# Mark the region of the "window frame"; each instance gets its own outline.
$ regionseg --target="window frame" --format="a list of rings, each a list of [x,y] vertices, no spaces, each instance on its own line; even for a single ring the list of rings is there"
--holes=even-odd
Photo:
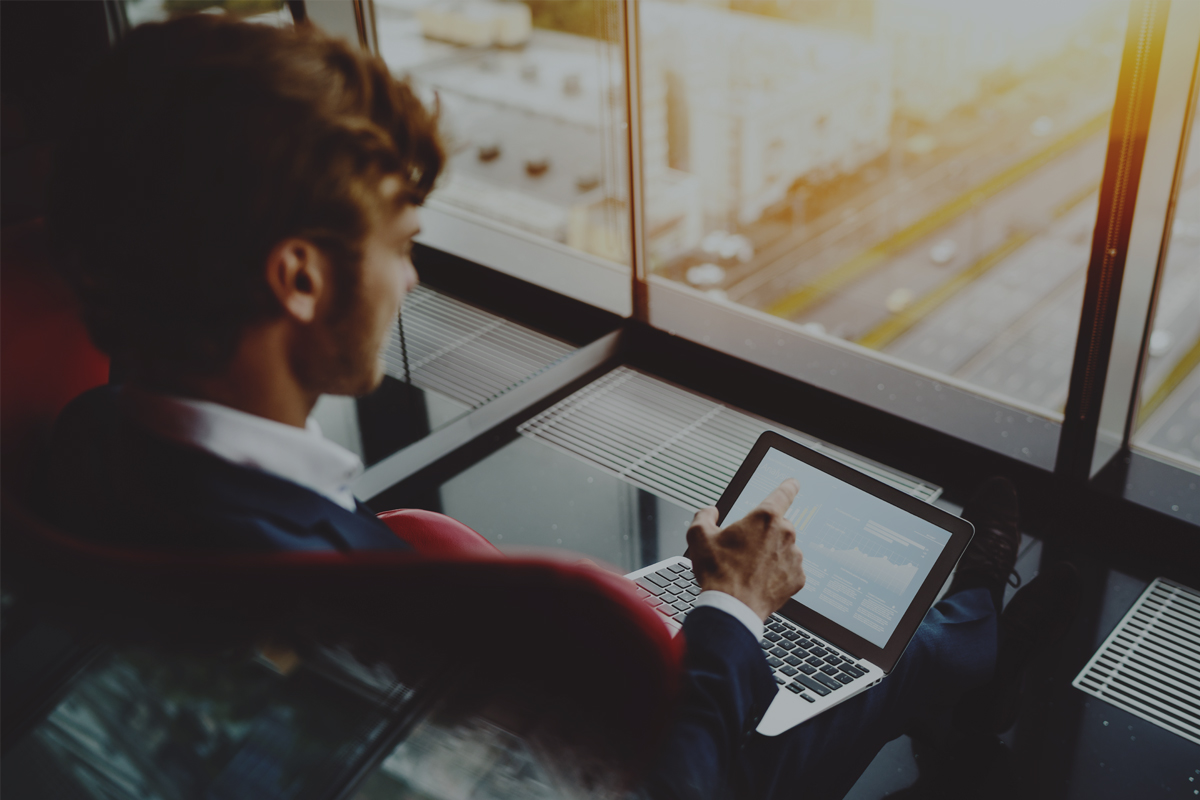
[[[1121,481],[1128,465],[1154,456],[1129,449],[1137,391],[1169,228],[1168,208],[1173,206],[1179,146],[1162,147],[1162,141],[1178,143],[1190,93],[1200,39],[1200,6],[1168,0],[1132,0],[1102,182],[1101,203],[1091,253],[1066,413],[1059,417],[851,343],[813,335],[771,315],[709,298],[696,291],[647,273],[643,177],[641,171],[640,48],[637,0],[620,0],[627,121],[629,266],[617,265],[431,200],[421,243],[612,312],[648,326],[960,440],[1068,482],[1124,497],[1184,520],[1183,511],[1173,512],[1147,494],[1145,480]],[[1199,506],[1196,473],[1164,462],[1152,470],[1160,481],[1167,477]],[[1125,263],[1154,263],[1154,269],[1128,270],[1130,280],[1123,281]],[[1117,252],[1105,261],[1103,242],[1115,239]],[[1190,64],[1189,80],[1178,79],[1178,63]],[[373,33],[362,35],[363,46],[375,45]],[[1117,439],[1100,440],[1117,428],[1123,431]],[[373,7],[357,17],[373,22]],[[1138,161],[1136,170],[1126,168],[1131,155]],[[344,0],[349,7],[372,0]],[[1131,371],[1128,353],[1137,354]]]
[[[1157,307],[1172,238],[1172,227],[1196,114],[1200,79],[1200,5],[1193,3],[1175,3],[1164,43],[1153,117],[1149,122],[1139,195],[1131,224],[1130,243],[1126,263],[1146,265],[1139,273],[1126,268],[1114,324],[1113,363],[1105,382],[1089,476],[1094,478],[1125,451],[1136,450],[1143,456],[1174,463],[1170,454],[1158,454],[1153,447],[1134,444],[1142,392]]]
[[[631,286],[631,274],[641,260],[632,257],[633,264],[620,264],[536,235],[439,200],[435,194],[425,204],[422,211],[422,231],[414,241],[454,256],[466,259],[623,317],[634,316],[635,301]],[[335,32],[349,37],[353,31],[362,47],[381,57],[374,0],[321,0],[322,14],[338,27]],[[617,125],[617,135],[628,156],[634,132],[639,125]],[[630,177],[639,168],[631,164],[624,174],[627,196],[632,196],[636,183]],[[626,95],[624,109],[628,121],[631,105],[628,92],[628,62],[625,67]],[[618,0],[624,16],[628,5],[627,0]],[[623,41],[617,44],[623,54],[629,52]],[[306,0],[292,0],[306,7],[312,7]],[[629,205],[640,207],[640,196]]]

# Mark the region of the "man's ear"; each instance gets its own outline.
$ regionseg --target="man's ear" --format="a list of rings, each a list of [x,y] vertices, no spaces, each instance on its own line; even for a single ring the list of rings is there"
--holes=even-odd
[[[328,259],[313,243],[303,239],[294,238],[282,241],[273,248],[265,264],[267,282],[286,314],[301,323],[310,323],[316,318],[317,310],[328,287]]]

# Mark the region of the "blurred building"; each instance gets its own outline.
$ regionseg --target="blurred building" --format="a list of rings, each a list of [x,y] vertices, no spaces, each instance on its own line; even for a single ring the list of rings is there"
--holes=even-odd
[[[1089,15],[1110,10],[1110,4],[1089,0],[1056,0],[1050,4],[1036,0],[1010,0],[1004,3],[964,2],[960,0],[877,0],[874,11],[875,40],[890,52],[897,109],[909,117],[924,122],[936,122],[957,108],[976,99],[988,77],[1007,75],[1016,78],[1027,74],[1043,61],[1067,49]]]
[[[410,3],[409,17],[380,21],[380,47],[394,71],[406,74],[431,98],[435,91],[450,152],[449,167],[434,196],[457,208],[608,259],[626,261],[628,218],[628,168],[625,155],[624,88],[618,47],[599,40],[544,30],[523,30],[511,3],[468,2]],[[702,234],[700,194],[692,177],[667,167],[665,142],[660,154],[647,156],[646,173],[654,177],[646,209],[651,259],[668,259],[694,246]],[[513,32],[510,39],[500,40],[502,30]]]
[[[719,8],[659,2],[642,3],[644,129],[648,187],[655,186],[650,164],[664,150],[668,166],[699,178],[707,227],[717,228],[748,224],[758,219],[767,208],[786,199],[789,187],[800,178],[820,180],[852,171],[887,150],[892,109],[892,90],[887,50],[867,38]]]

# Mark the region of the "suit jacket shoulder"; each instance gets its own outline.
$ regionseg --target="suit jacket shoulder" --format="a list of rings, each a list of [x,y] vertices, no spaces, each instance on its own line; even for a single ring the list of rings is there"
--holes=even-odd
[[[123,417],[115,387],[101,387],[78,397],[62,412],[54,430],[46,491],[46,513],[51,519],[77,535],[113,545],[159,550],[236,551],[408,549],[407,545],[363,506],[353,513],[305,487],[267,473],[227,462],[203,451],[160,439]]]

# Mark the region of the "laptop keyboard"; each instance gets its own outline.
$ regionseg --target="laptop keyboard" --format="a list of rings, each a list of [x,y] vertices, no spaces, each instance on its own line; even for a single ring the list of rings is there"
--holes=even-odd
[[[810,703],[816,703],[816,697],[827,696],[867,674],[854,657],[844,653],[778,614],[773,614],[767,621],[760,644],[777,683]],[[635,583],[646,602],[681,625],[701,592],[690,568],[681,563],[675,563],[636,579]]]

